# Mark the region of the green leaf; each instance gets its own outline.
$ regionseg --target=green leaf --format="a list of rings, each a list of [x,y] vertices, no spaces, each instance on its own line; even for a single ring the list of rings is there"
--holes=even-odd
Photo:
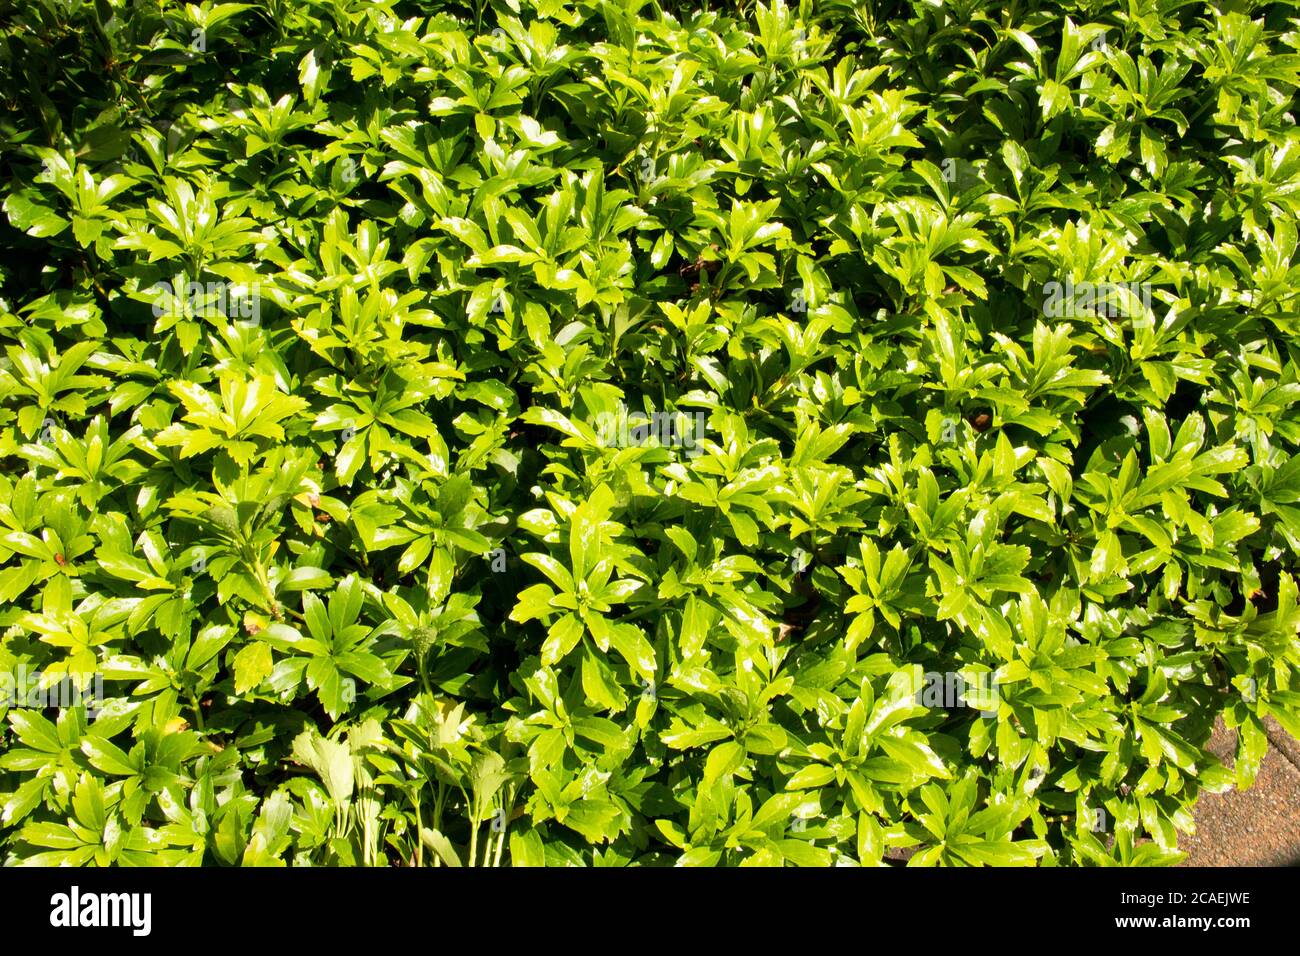
[[[273,664],[270,646],[258,640],[243,647],[235,656],[234,662],[235,688],[237,694],[244,694],[258,687],[273,672]]]

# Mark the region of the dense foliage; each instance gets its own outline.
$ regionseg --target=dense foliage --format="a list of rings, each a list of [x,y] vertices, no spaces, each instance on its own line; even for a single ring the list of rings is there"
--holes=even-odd
[[[133,0],[0,1],[0,340],[0,669],[10,676],[0,774],[0,843],[10,864],[482,864],[1169,864],[1200,793],[1250,785],[1265,748],[1264,717],[1300,732],[1296,556],[1300,541],[1299,139],[1293,113],[1300,63],[1295,3],[855,0],[689,5],[649,0],[271,0],[260,4]],[[86,685],[83,704],[43,708],[14,677]],[[1239,732],[1231,769],[1204,748],[1217,716]]]

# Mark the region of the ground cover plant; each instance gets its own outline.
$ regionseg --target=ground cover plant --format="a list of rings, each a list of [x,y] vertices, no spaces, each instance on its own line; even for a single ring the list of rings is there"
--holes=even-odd
[[[1300,56],[1295,4],[1153,0],[670,3],[651,0],[268,0],[262,4],[130,0],[0,1],[0,692],[0,847],[9,865],[1157,865],[1175,862],[1199,795],[1251,784],[1266,746],[1266,717],[1300,734],[1297,226],[1300,150],[1294,115]],[[1238,733],[1231,767],[1205,749],[1217,717]]]

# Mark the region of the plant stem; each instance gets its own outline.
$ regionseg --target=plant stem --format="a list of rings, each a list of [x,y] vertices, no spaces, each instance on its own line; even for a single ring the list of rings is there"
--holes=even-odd
[[[187,691],[187,695],[192,708],[195,714],[195,725],[201,735],[206,733],[204,722],[199,700],[193,691]]]
[[[508,826],[508,813],[507,815],[507,821],[503,826],[498,838],[496,850],[493,865],[495,867],[500,867],[504,848],[506,834]]]
[[[422,834],[423,830],[421,809],[420,794],[421,788],[417,787],[414,792],[413,798],[416,820],[416,835],[415,864],[417,868],[423,868],[423,841]]]

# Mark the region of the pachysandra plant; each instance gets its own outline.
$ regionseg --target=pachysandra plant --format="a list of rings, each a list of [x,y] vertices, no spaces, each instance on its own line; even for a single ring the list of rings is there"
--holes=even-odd
[[[8,12],[0,35],[0,723],[0,850],[7,865],[477,866],[608,865],[1171,865],[1201,795],[1254,783],[1271,721],[1300,734],[1300,261],[1300,141],[1294,114],[1300,59],[1294,4],[1134,5],[1038,0],[1003,11],[963,2],[796,0],[695,5],[673,0],[288,0],[272,5],[33,1]],[[1219,719],[1237,736],[1230,768],[1206,747]],[[66,680],[94,698],[57,700]]]

